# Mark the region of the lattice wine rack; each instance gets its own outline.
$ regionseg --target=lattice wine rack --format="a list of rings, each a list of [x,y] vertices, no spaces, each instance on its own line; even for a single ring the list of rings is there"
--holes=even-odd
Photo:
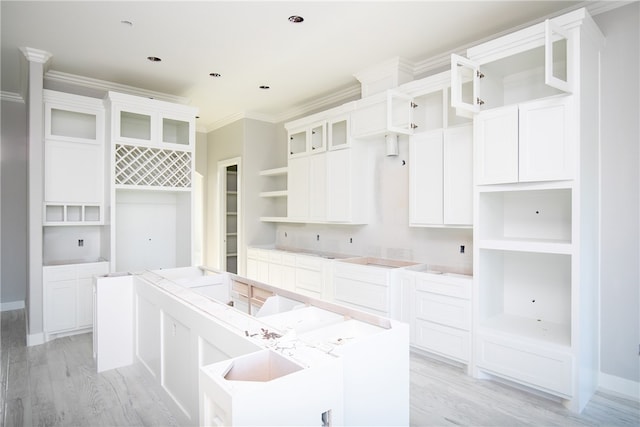
[[[115,154],[115,185],[160,187],[167,188],[191,188],[191,152],[127,145],[117,144]]]

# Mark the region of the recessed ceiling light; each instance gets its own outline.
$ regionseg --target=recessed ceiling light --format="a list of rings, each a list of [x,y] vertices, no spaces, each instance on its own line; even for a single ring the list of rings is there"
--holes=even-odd
[[[260,85],[259,88],[265,90],[270,89],[270,86],[266,85]]]
[[[213,72],[208,74],[212,77],[221,77],[221,74],[219,73]]]
[[[289,17],[288,20],[293,23],[300,23],[304,21],[304,18],[300,16],[296,15],[293,15]]]
[[[133,26],[133,22],[128,20],[120,20],[121,24],[132,27]]]
[[[162,61],[161,58],[153,56],[148,56],[147,59],[152,62],[158,62]]]

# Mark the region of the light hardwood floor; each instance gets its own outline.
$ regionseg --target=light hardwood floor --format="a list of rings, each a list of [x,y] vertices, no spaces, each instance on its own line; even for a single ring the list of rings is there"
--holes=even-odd
[[[0,377],[1,419],[4,426],[171,426],[179,424],[163,403],[158,389],[137,365],[96,374],[92,355],[92,339],[90,334],[61,338],[39,346],[25,347],[24,310],[2,312],[2,327],[0,347],[2,367]],[[447,426],[451,425],[496,426],[640,426],[640,403],[598,392],[581,415],[573,414],[558,403],[495,382],[474,379],[464,374],[463,369],[416,354],[411,355],[411,426]]]

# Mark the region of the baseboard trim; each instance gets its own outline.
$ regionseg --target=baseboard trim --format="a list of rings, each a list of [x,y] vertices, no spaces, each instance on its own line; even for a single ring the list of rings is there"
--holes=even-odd
[[[46,343],[45,342],[45,340],[44,333],[40,332],[42,333],[31,334],[27,334],[27,346],[29,347],[38,345]]]
[[[630,380],[601,372],[599,376],[599,389],[606,392],[610,392],[621,396],[630,399],[640,402],[640,382]]]
[[[25,308],[25,301],[24,300],[20,301],[6,302],[0,303],[0,312],[16,310],[23,309]]]

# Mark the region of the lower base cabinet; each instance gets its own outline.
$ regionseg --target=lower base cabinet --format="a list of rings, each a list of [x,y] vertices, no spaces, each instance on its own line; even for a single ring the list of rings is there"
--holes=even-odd
[[[43,267],[44,323],[45,340],[51,339],[58,335],[63,335],[84,332],[93,325],[93,277],[106,274],[109,270],[109,262],[93,262],[95,263],[69,264]]]
[[[557,396],[565,398],[572,396],[572,384],[573,358],[569,352],[550,347],[544,348],[537,344],[515,339],[511,336],[503,336],[480,332],[477,339],[476,369],[491,374],[508,379]]]
[[[436,274],[408,270],[403,272],[402,282],[404,294],[403,305],[405,313],[403,318],[410,323],[411,336],[411,344],[419,349],[466,364],[470,363],[472,342],[471,333],[472,314],[471,303],[472,280],[471,276],[442,274]]]

